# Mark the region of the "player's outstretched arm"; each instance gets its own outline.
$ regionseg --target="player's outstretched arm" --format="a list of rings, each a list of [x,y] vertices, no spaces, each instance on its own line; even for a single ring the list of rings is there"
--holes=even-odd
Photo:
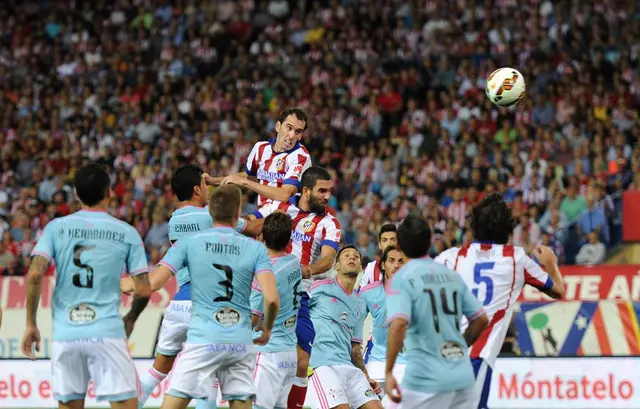
[[[227,176],[215,177],[210,176],[208,173],[205,173],[202,175],[205,180],[205,183],[210,186],[219,186],[222,182]],[[229,176],[235,176],[245,178],[249,177],[248,176],[245,172],[238,172],[240,173],[235,173]]]
[[[336,248],[330,245],[322,245],[320,257],[315,263],[309,265],[306,269],[303,265],[303,278],[309,278],[305,274],[305,270],[309,269],[308,270],[308,274],[311,276],[325,273],[331,269],[335,261],[336,253],[337,253]]]
[[[246,224],[242,234],[254,238],[259,236],[262,234],[262,230],[264,223],[264,218],[258,219],[253,215],[249,215],[246,219]]]
[[[168,268],[162,265],[158,265],[148,276],[151,290],[151,292],[154,292],[164,287],[164,286],[169,280],[173,275],[172,271]],[[121,279],[121,291],[126,294],[132,293],[135,289],[135,283],[133,277],[129,276]]]
[[[281,202],[287,202],[291,197],[297,193],[298,189],[296,186],[287,184],[280,187],[264,185],[252,180],[248,177],[242,177],[235,174],[223,179],[220,184],[222,185],[229,184],[234,184],[240,187],[248,189],[262,196],[262,197]]]
[[[36,359],[32,349],[35,344],[35,351],[40,351],[40,335],[37,326],[37,311],[42,289],[42,280],[50,264],[50,260],[43,256],[37,255],[33,257],[27,276],[27,285],[26,308],[27,312],[25,332],[22,341],[22,350],[25,355],[31,359]]]
[[[149,301],[150,296],[152,292],[148,273],[142,273],[131,277],[134,283],[134,297],[130,311],[127,314],[124,318],[126,336],[129,337],[139,316],[146,307]]]

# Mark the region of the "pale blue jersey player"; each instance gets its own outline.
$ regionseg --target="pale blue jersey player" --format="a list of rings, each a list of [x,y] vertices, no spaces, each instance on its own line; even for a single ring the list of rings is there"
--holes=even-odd
[[[189,274],[185,267],[175,274],[179,289],[165,311],[158,340],[157,353],[153,364],[147,372],[143,372],[140,377],[142,390],[139,399],[139,409],[144,406],[154,389],[166,378],[174,363],[176,355],[180,352],[185,341],[190,321],[191,301]],[[207,205],[209,195],[204,176],[203,170],[197,165],[190,164],[179,167],[174,173],[171,180],[172,190],[180,202],[180,207],[173,212],[168,224],[168,235],[172,244],[185,237],[212,228],[213,221]],[[171,273],[161,274],[157,270],[149,276],[153,291],[162,288],[171,277]],[[254,226],[258,221],[249,222],[241,217],[236,224],[236,231],[250,234],[255,230]],[[215,396],[211,396],[209,401],[198,401],[196,409],[213,409],[217,407]],[[123,292],[127,292],[132,289],[130,280],[123,280],[122,287]]]
[[[384,390],[385,374],[385,366],[387,346],[387,329],[388,331],[385,285],[404,263],[404,255],[394,244],[385,248],[380,259],[381,280],[368,284],[360,289],[360,296],[364,299],[366,306],[366,312],[372,314],[372,333],[371,348],[365,355],[365,363],[369,376],[377,382]],[[403,353],[399,353],[393,370],[396,378],[400,382],[404,374],[406,360]],[[382,401],[385,407],[389,406],[388,398],[385,396]]]
[[[174,273],[183,268],[188,268],[192,299],[191,322],[180,358],[176,362],[162,409],[185,409],[192,398],[205,399],[213,396],[215,379],[219,379],[222,398],[230,402],[232,408],[250,408],[255,394],[253,379],[256,357],[253,338],[250,298],[252,283],[255,277],[263,293],[265,308],[265,317],[262,334],[256,342],[261,343],[268,341],[277,314],[279,299],[270,259],[263,244],[237,233],[234,228],[239,217],[242,195],[238,188],[230,185],[218,188],[211,194],[209,208],[214,221],[213,228],[185,237],[172,246],[156,270],[168,270]]]
[[[354,290],[358,275],[362,269],[360,252],[353,246],[345,246],[338,252],[336,265],[337,277],[316,281],[310,289],[310,312],[316,333],[310,364],[314,371],[311,377],[321,408],[346,408],[383,409],[377,394],[382,392],[376,381],[369,377],[363,361],[362,348],[363,325],[366,313],[365,301]]]
[[[255,408],[266,409],[286,409],[289,392],[296,378],[297,356],[296,347],[297,343],[296,326],[301,301],[300,288],[302,277],[301,266],[297,257],[287,253],[286,249],[289,243],[292,229],[292,219],[287,214],[276,212],[266,217],[264,221],[263,238],[268,251],[275,276],[280,300],[280,309],[274,325],[270,340],[266,345],[257,347],[258,352],[254,377],[256,391]],[[251,297],[251,304],[254,317],[253,321],[254,325],[258,325],[263,315],[264,300],[258,282],[254,281]]]
[[[393,276],[388,285],[387,312],[389,321],[386,368],[386,389],[390,399],[400,403],[399,409],[419,408],[466,409],[473,407],[476,401],[474,372],[467,351],[468,346],[477,339],[488,323],[482,306],[471,293],[459,275],[446,267],[426,257],[431,243],[431,230],[425,220],[416,216],[408,216],[398,228],[398,244],[409,261]],[[406,356],[407,364],[401,387],[401,392],[392,370],[403,344]],[[462,315],[468,319],[469,325],[463,336],[459,329]]]
[[[147,274],[147,261],[141,237],[133,227],[105,213],[110,194],[110,177],[100,165],[88,164],[79,169],[74,178],[76,194],[82,205],[82,210],[68,216],[53,220],[46,227],[32,253],[33,259],[27,278],[27,327],[22,343],[23,353],[35,360],[32,347],[39,351],[40,338],[36,323],[36,315],[42,278],[51,262],[55,262],[57,273],[52,306],[53,324],[52,367],[53,393],[61,408],[83,408],[89,382],[93,380],[97,399],[111,402],[112,407],[131,409],[137,408],[137,373],[128,349],[127,337],[135,321],[146,305],[151,291]],[[126,319],[127,329],[119,312],[121,302],[120,279],[123,272],[133,274],[136,294],[132,308]]]

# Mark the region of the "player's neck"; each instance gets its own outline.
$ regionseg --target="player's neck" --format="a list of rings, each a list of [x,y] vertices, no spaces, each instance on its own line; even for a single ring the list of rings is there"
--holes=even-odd
[[[276,258],[281,257],[287,254],[286,250],[274,250],[267,248],[267,251],[270,258]]]
[[[189,200],[183,201],[179,203],[180,207],[180,208],[187,207],[202,207],[197,199],[191,199],[193,200]]]
[[[282,143],[279,142],[277,138],[272,147],[272,150],[276,153],[280,153],[284,151],[283,146],[282,148]]]
[[[235,225],[237,224],[237,220],[236,223],[231,223],[219,222],[214,222],[213,224],[213,228],[235,228]]]
[[[347,294],[352,294],[354,290],[357,279],[357,276],[352,278],[352,277],[346,275],[340,274],[338,274],[337,279],[338,284],[340,285]]]
[[[85,211],[94,212],[107,212],[109,200],[107,199],[93,206],[87,206],[83,204],[81,204],[81,210]]]
[[[297,207],[301,210],[305,212],[310,212],[310,208],[308,200],[307,200],[302,196],[299,197]]]

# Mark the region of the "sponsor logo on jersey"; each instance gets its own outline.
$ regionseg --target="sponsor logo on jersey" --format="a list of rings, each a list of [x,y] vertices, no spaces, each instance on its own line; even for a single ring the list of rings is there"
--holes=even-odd
[[[241,314],[233,308],[227,307],[223,307],[214,313],[214,319],[221,325],[226,328],[232,327],[240,322]]]
[[[465,358],[465,349],[459,344],[455,342],[451,341],[446,341],[440,348],[440,353],[442,358],[449,360],[457,360]]]
[[[285,173],[279,172],[273,172],[265,171],[261,169],[259,169],[257,173],[257,178],[264,181],[271,182],[276,182],[281,181],[285,178]]]
[[[306,233],[313,231],[316,225],[315,223],[309,220],[308,220],[303,223],[302,230]]]
[[[297,322],[297,315],[294,315],[286,320],[284,324],[284,327],[288,330],[295,327]]]
[[[69,320],[79,324],[86,323],[96,320],[97,315],[96,311],[91,307],[86,304],[81,304],[73,307],[69,310]]]
[[[299,164],[297,165],[295,165],[292,171],[293,176],[299,178],[303,172],[303,166]]]
[[[292,241],[299,241],[307,243],[312,241],[312,236],[296,231],[293,231],[291,237]]]

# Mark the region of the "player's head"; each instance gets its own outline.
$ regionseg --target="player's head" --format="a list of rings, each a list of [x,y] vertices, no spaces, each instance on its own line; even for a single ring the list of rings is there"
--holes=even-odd
[[[268,249],[276,251],[281,251],[285,250],[289,243],[291,238],[291,233],[293,230],[293,225],[291,217],[288,214],[280,212],[275,212],[265,218],[262,231],[264,243]]]
[[[242,198],[242,194],[239,188],[233,185],[229,184],[227,185],[221,186],[214,190],[210,196],[209,201],[209,211],[213,219],[215,224],[225,224],[235,227],[240,216]]]
[[[316,166],[312,166],[305,171],[301,177],[301,183],[302,187],[301,198],[302,202],[308,204],[309,209],[303,209],[313,213],[322,214],[326,213],[328,207],[328,203],[331,196],[332,188],[332,181],[329,172],[324,168]]]
[[[406,257],[411,259],[420,258],[426,256],[431,246],[431,228],[423,218],[416,215],[408,215],[397,229],[397,238],[399,247]]]
[[[308,118],[306,113],[304,110],[297,108],[288,108],[281,113],[279,118],[275,125],[275,129],[277,133],[277,141],[282,148],[286,151],[291,150],[302,137],[304,132],[307,128],[308,124]]]
[[[77,197],[84,206],[91,207],[101,204],[104,200],[106,206],[106,202],[110,197],[110,188],[111,182],[110,177],[107,171],[102,165],[91,163],[81,167],[75,174],[74,179],[74,185]]]
[[[205,180],[202,176],[204,172],[199,166],[192,164],[188,164],[178,168],[174,173],[171,180],[171,186],[172,190],[180,202],[193,200],[197,200],[201,206],[205,206],[207,204],[208,196],[208,189]]]
[[[503,199],[502,195],[498,193],[492,193],[483,198],[472,210],[470,223],[474,241],[498,244],[507,244],[515,226],[515,222],[511,210]]]
[[[379,248],[383,253],[388,246],[395,246],[397,243],[397,228],[395,224],[389,223],[383,225],[380,230],[378,236],[378,242]]]
[[[404,254],[394,245],[390,245],[385,248],[382,254],[381,261],[381,269],[384,274],[382,280],[384,282],[395,274],[404,263]]]
[[[339,250],[336,257],[336,263],[335,268],[339,276],[340,275],[347,276],[355,279],[362,270],[361,259],[361,253],[354,245],[346,245]]]

